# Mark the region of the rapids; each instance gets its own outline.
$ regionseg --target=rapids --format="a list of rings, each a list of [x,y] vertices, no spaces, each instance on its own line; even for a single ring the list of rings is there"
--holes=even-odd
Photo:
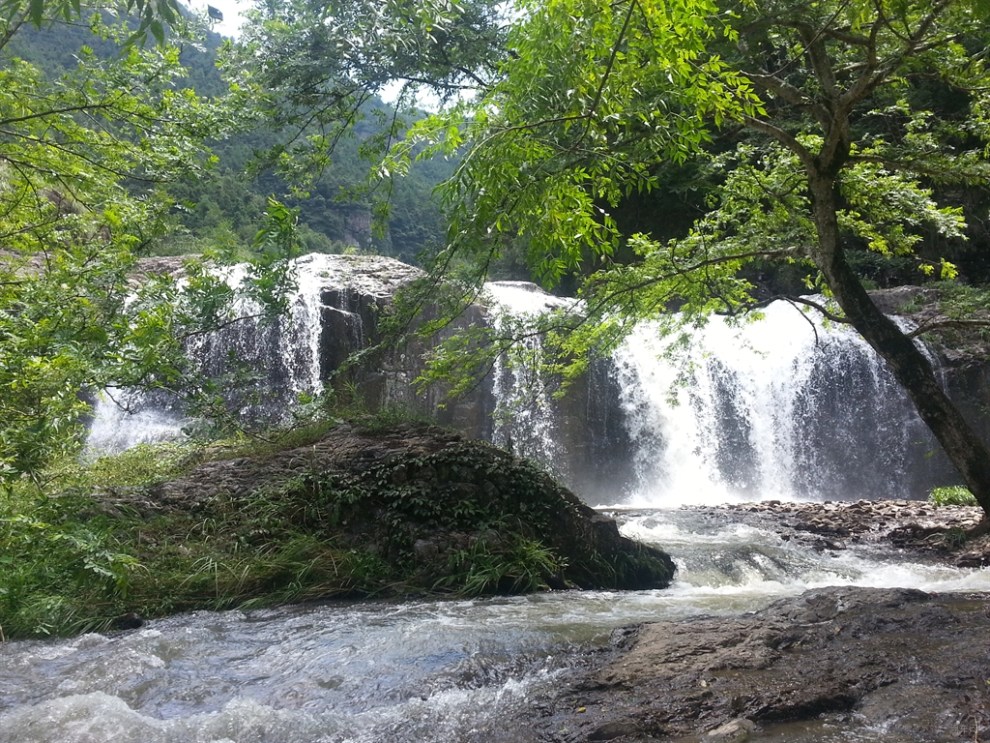
[[[670,590],[635,592],[558,592],[519,597],[476,600],[330,604],[253,611],[201,612],[154,621],[139,630],[56,641],[26,641],[0,644],[0,743],[379,743],[534,740],[533,705],[583,663],[589,651],[607,644],[612,629],[635,622],[706,615],[727,615],[761,608],[776,598],[824,585],[907,586],[934,591],[973,591],[990,589],[989,571],[904,562],[903,556],[858,548],[820,553],[794,540],[782,540],[761,520],[732,517],[717,509],[616,512],[625,534],[665,546],[678,562],[680,572]],[[790,742],[854,739],[822,737],[820,732],[793,733]],[[854,740],[880,742],[885,738],[858,731]]]
[[[670,590],[641,592],[563,592],[487,600],[328,604],[249,612],[197,613],[154,621],[135,631],[59,641],[0,643],[0,743],[290,743],[523,742],[537,739],[532,722],[542,700],[607,643],[613,630],[632,623],[754,611],[778,599],[822,586],[904,587],[943,592],[990,591],[990,570],[943,567],[864,545],[832,551],[780,536],[770,523],[705,505],[740,500],[908,497],[920,495],[944,476],[931,439],[872,351],[850,331],[823,323],[784,303],[774,303],[762,321],[734,327],[718,318],[695,330],[677,354],[645,323],[614,353],[609,373],[619,389],[618,411],[632,471],[626,481],[605,483],[624,534],[660,546],[673,556],[680,569]],[[321,383],[317,344],[321,312],[344,313],[349,332],[362,333],[357,314],[319,304],[327,273],[320,259],[310,258],[290,318],[271,338],[241,328],[214,347],[193,349],[206,365],[234,354],[274,373],[282,392],[271,396],[281,410],[295,394],[318,391]],[[556,402],[530,370],[497,362],[492,382],[496,405],[495,441],[551,466],[559,453],[562,421]],[[178,412],[153,406],[125,421],[104,404],[92,428],[91,446],[112,450],[178,430],[186,422]],[[495,323],[565,305],[529,286],[505,282],[488,287]],[[882,731],[803,724],[758,735],[753,741],[890,743]],[[539,343],[532,338],[522,355],[539,356]]]

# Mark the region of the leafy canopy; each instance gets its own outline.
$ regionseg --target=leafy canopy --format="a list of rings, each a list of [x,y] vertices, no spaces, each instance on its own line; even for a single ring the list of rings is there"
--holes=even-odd
[[[677,305],[689,320],[714,310],[734,314],[755,306],[753,289],[740,272],[753,261],[800,262],[821,270],[839,252],[858,245],[882,254],[913,255],[926,271],[952,277],[952,264],[918,254],[922,239],[936,232],[946,240],[962,240],[965,224],[960,207],[937,200],[937,189],[986,182],[990,78],[983,55],[990,34],[981,5],[970,0],[913,1],[909,0],[740,1],[692,0],[525,0],[517,4],[499,77],[478,100],[417,125],[406,143],[392,151],[397,171],[407,158],[464,151],[463,163],[443,191],[452,221],[449,251],[440,266],[467,259],[482,278],[490,263],[520,237],[526,242],[528,267],[547,286],[576,274],[593,318],[643,317]],[[614,211],[633,196],[644,201],[662,188],[671,164],[703,161],[709,200],[689,232],[669,241],[619,224]],[[823,253],[810,179],[822,179],[835,194],[839,242]],[[932,84],[951,90],[952,106],[932,94]]]
[[[137,256],[158,236],[169,203],[160,192],[162,183],[210,164],[206,141],[223,133],[230,116],[219,104],[202,99],[184,85],[179,46],[171,43],[144,48],[128,43],[134,32],[129,23],[115,22],[96,8],[86,20],[95,38],[113,41],[121,47],[120,55],[100,59],[87,45],[78,50],[77,65],[52,79],[5,50],[28,17],[35,21],[36,6],[6,4],[7,19],[0,18],[0,368],[0,483],[38,470],[60,452],[73,446],[90,394],[105,386],[157,387],[177,384],[183,368],[181,331],[202,320],[202,309],[178,301],[176,284],[164,275],[135,274]],[[76,4],[43,6],[43,23],[58,23],[67,14],[86,12]]]

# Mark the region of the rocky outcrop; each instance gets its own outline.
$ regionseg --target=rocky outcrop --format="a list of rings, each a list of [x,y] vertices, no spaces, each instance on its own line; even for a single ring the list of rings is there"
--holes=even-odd
[[[393,405],[423,414],[472,438],[492,441],[495,437],[496,383],[491,369],[468,392],[453,396],[442,383],[421,388],[416,385],[431,352],[446,340],[463,331],[492,325],[492,312],[481,303],[469,304],[440,331],[426,337],[410,331],[400,343],[358,359],[353,355],[381,343],[380,323],[399,289],[423,275],[421,271],[393,259],[370,256],[323,256],[308,258],[318,262],[326,286],[320,289],[319,376],[324,383],[355,389],[371,411]],[[604,360],[592,364],[587,374],[574,381],[566,395],[554,401],[556,457],[542,463],[571,486],[579,485],[583,494],[592,500],[597,492],[614,492],[615,484],[628,471],[629,443],[618,412],[618,390],[611,366]],[[411,331],[437,320],[439,312],[437,305],[423,305]],[[533,457],[536,453],[522,449],[514,453]],[[536,285],[528,285],[534,294],[543,294]],[[302,264],[300,270],[311,271],[313,267]]]
[[[388,579],[378,588],[393,592],[429,590],[435,588],[482,593],[515,592],[540,586],[558,588],[660,588],[668,586],[675,568],[667,554],[620,536],[614,521],[594,511],[542,471],[484,442],[467,440],[449,431],[426,426],[396,425],[384,432],[343,425],[308,445],[263,456],[228,459],[202,464],[181,478],[138,489],[103,493],[104,501],[153,514],[178,510],[209,520],[214,509],[249,508],[255,494],[273,494],[299,514],[293,522],[329,544],[349,546],[388,566]]]
[[[844,588],[815,589],[795,598],[784,599],[759,612],[738,617],[655,623],[617,632],[613,653],[580,680],[575,680],[545,708],[542,741],[669,741],[675,743],[707,743],[754,740],[785,740],[792,743],[833,739],[844,731],[853,739],[879,740],[902,741],[950,742],[986,739],[990,732],[990,686],[986,683],[990,659],[984,639],[990,631],[990,602],[986,596],[933,595],[910,589]]]
[[[898,501],[804,502],[783,502],[771,500],[758,503],[730,504],[718,507],[695,507],[691,509],[725,521],[745,523],[776,532],[783,540],[807,543],[816,551],[839,552],[858,545],[897,550],[911,555],[911,559],[930,560],[935,559],[962,567],[990,567],[990,534],[976,532],[985,514],[976,506],[935,506],[925,502],[902,500]]]
[[[690,743],[734,743],[763,740],[812,743],[823,740],[886,740],[902,743],[945,743],[985,739],[990,730],[990,687],[986,682],[990,656],[983,638],[990,629],[990,593],[934,595],[917,590],[835,587],[811,590],[800,596],[783,599],[754,614],[650,623],[616,631],[611,646],[540,706],[540,741],[604,741]],[[896,549],[905,560],[956,564],[969,567],[990,566],[990,537],[973,532],[983,513],[978,507],[937,507],[915,501],[877,501],[802,503],[770,502],[689,508],[717,521],[775,530],[783,541],[803,541],[818,550],[836,553],[864,544],[873,549]]]
[[[949,318],[943,310],[943,302],[938,289],[930,287],[905,286],[871,293],[873,298],[884,312],[904,317],[917,327],[936,323],[941,325],[939,330],[925,334],[924,338],[939,360],[943,379],[950,396],[969,421],[986,440],[990,440],[990,335],[990,307],[976,308],[960,319],[958,310]],[[951,469],[944,467],[947,471],[946,482],[956,479]]]

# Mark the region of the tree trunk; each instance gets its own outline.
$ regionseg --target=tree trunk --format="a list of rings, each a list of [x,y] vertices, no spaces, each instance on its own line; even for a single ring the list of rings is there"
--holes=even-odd
[[[938,383],[929,360],[913,341],[904,334],[894,322],[879,310],[846,260],[839,236],[834,179],[819,173],[809,173],[809,181],[819,242],[815,259],[842,310],[853,326],[888,364],[897,380],[907,392],[921,417],[935,436],[986,514],[985,523],[990,517],[990,449],[966,420]]]

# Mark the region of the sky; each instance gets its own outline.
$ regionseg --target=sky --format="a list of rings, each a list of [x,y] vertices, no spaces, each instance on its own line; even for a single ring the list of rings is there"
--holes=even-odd
[[[213,22],[212,30],[224,36],[236,36],[241,23],[240,12],[249,8],[251,4],[249,0],[187,0],[188,6],[195,12],[205,12],[208,5],[215,7],[223,13],[224,18],[222,22]]]

